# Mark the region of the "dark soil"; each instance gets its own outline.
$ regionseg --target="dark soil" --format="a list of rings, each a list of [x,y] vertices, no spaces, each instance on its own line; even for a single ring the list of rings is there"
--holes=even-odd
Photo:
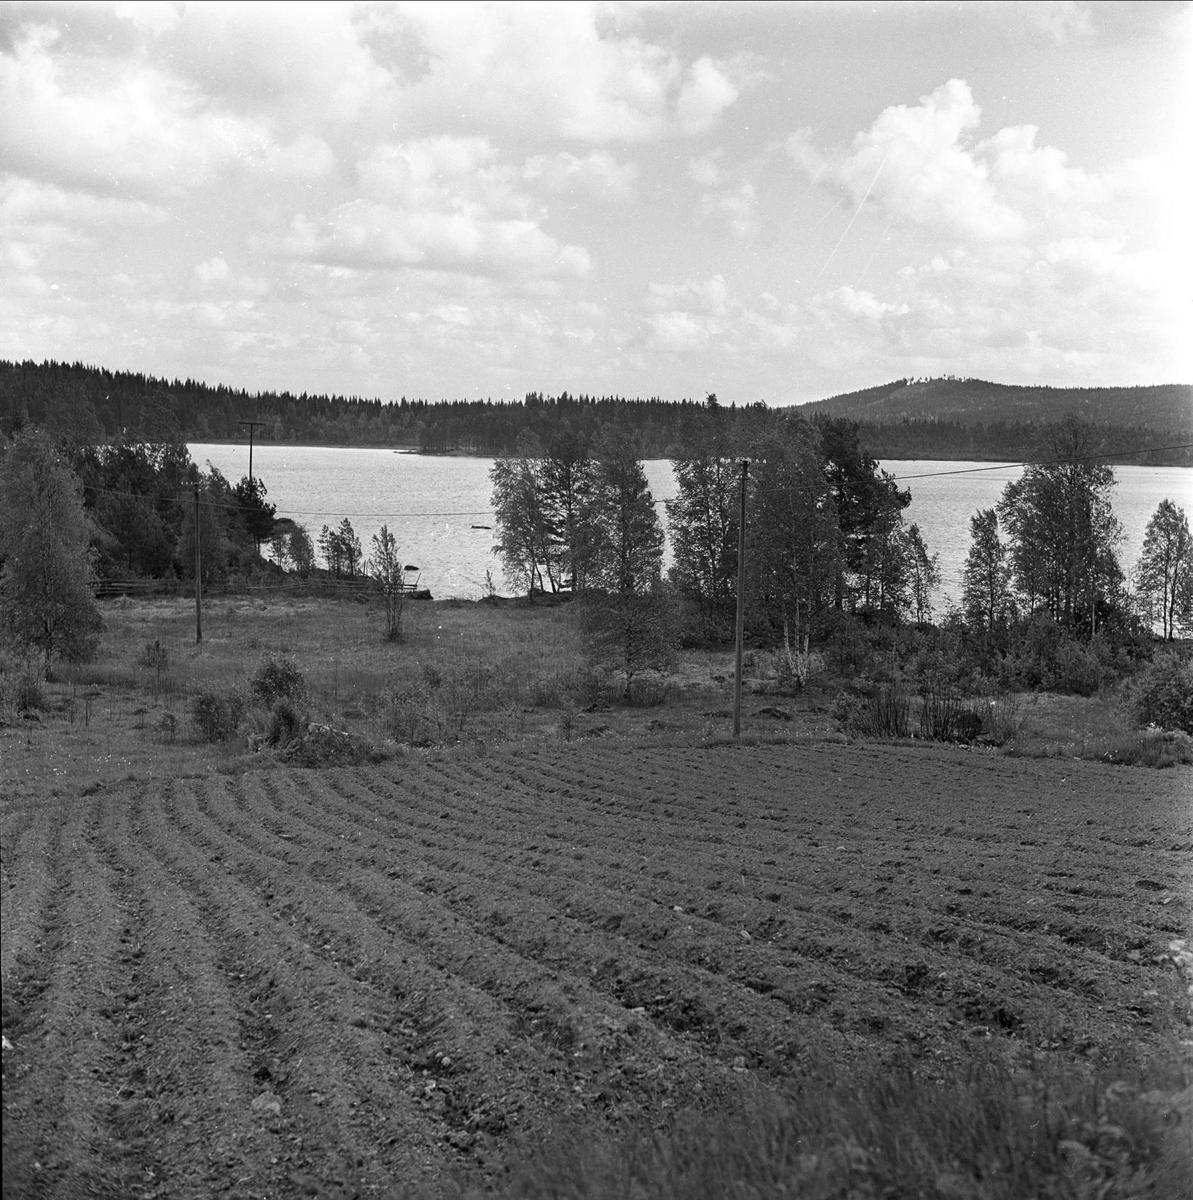
[[[1190,1017],[1168,943],[1190,935],[1193,827],[1189,770],[1143,771],[929,745],[790,745],[694,749],[605,740],[513,747],[473,759],[420,757],[321,771],[287,769],[115,786],[86,796],[26,798],[3,806],[3,907],[3,1192],[6,1197],[371,1196],[496,1174],[514,1138],[536,1138],[569,1117],[610,1130],[624,1120],[661,1126],[680,1108],[714,1108],[745,1086],[776,1087],[794,1075],[910,1060],[924,1076],[950,1078],[979,1052],[1027,1062],[1035,1054],[1096,1063],[1167,1053]]]

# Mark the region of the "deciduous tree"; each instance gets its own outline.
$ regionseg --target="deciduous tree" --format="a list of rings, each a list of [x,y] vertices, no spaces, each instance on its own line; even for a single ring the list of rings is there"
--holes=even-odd
[[[930,553],[921,535],[918,524],[912,523],[906,531],[906,550],[908,582],[911,604],[915,611],[917,624],[929,620],[932,609],[932,597],[940,582],[939,554]]]
[[[1179,632],[1193,630],[1193,537],[1184,510],[1166,498],[1160,504],[1146,527],[1144,543],[1135,571],[1136,590],[1148,619],[1160,624],[1164,640],[1170,640]]]
[[[384,524],[372,540],[373,552],[366,565],[367,572],[380,586],[385,606],[386,620],[386,640],[395,642],[401,639],[405,595],[403,568],[394,536]]]
[[[1007,483],[996,510],[1010,540],[1012,568],[1017,589],[1028,609],[1047,612],[1061,627],[1093,637],[1100,623],[1118,609],[1123,578],[1115,550],[1124,534],[1112,510],[1110,497],[1115,481],[1113,469],[1097,459],[1098,442],[1091,426],[1072,415],[1050,431],[1042,449],[1044,461],[1026,466],[1021,479]]]
[[[977,512],[971,519],[971,545],[962,571],[962,607],[970,627],[987,634],[1002,626],[1012,613],[1011,574],[1007,549],[999,537],[997,512],[992,508]]]
[[[17,646],[42,653],[48,678],[54,657],[77,661],[92,656],[102,623],[91,586],[93,573],[89,550],[90,530],[83,509],[80,480],[66,466],[51,443],[39,433],[23,432],[0,453],[0,622],[7,641]]]
[[[811,619],[834,603],[844,567],[834,498],[826,472],[817,431],[802,417],[792,413],[773,433],[755,441],[749,453],[752,460],[747,525],[747,587],[750,595],[749,620],[752,627],[783,635],[786,644],[794,633],[797,648],[803,650]]]
[[[674,562],[671,574],[679,591],[698,611],[703,638],[716,641],[731,636],[736,600],[736,587],[740,467],[724,423],[715,417],[715,395],[709,395],[709,408],[689,423],[681,452],[671,460],[678,493],[666,505]]]
[[[633,678],[644,669],[668,670],[674,661],[676,637],[675,610],[672,596],[661,578],[664,536],[639,455],[638,441],[631,431],[610,426],[598,440],[592,492],[582,516],[590,549],[583,568],[590,585],[581,610],[590,657],[625,672],[625,697],[630,698]]]

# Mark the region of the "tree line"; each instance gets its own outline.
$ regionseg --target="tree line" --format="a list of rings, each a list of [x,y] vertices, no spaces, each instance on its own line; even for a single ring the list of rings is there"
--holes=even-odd
[[[911,496],[862,449],[858,424],[842,418],[810,422],[794,411],[745,442],[734,441],[716,417],[716,398],[710,395],[703,411],[690,414],[673,465],[678,494],[664,505],[675,559],[666,579],[662,570],[663,522],[646,482],[640,442],[627,427],[609,426],[592,442],[564,423],[546,443],[526,432],[513,455],[497,461],[491,471],[499,553],[509,584],[527,595],[569,592],[579,597],[595,646],[625,674],[627,690],[635,672],[665,665],[676,644],[723,644],[731,639],[735,618],[742,495],[745,499],[744,561],[746,632],[758,644],[782,647],[791,670],[798,675],[812,644],[833,638],[845,624],[922,625],[931,619],[938,564],[916,525],[903,520]],[[1020,480],[1008,484],[996,508],[973,515],[960,610],[946,616],[989,656],[1005,655],[1015,638],[1047,626],[1069,643],[1140,636],[1145,622],[1160,624],[1165,639],[1193,629],[1193,546],[1184,512],[1166,500],[1150,521],[1132,590],[1117,555],[1123,533],[1111,506],[1114,470],[1096,457],[1096,434],[1088,424],[1072,416],[1055,426]]]
[[[124,438],[146,441],[244,441],[247,420],[259,424],[253,435],[260,443],[347,446],[413,446],[424,452],[506,456],[516,452],[519,437],[528,431],[546,443],[564,421],[577,434],[593,440],[603,426],[614,423],[634,429],[646,458],[674,458],[691,416],[705,407],[701,401],[528,392],[521,401],[400,399],[391,402],[355,397],[244,391],[187,380],[168,381],[137,373],[109,371],[79,364],[0,361],[0,432],[10,435],[26,425],[77,431],[96,443]],[[816,421],[844,415],[857,422],[861,444],[876,459],[939,458],[1021,461],[1029,457],[1052,424],[1020,405],[999,420],[986,404],[980,416],[898,414],[880,419],[832,411],[835,404],[854,399],[864,410],[867,399],[916,390],[900,381],[810,405],[804,415]],[[1189,440],[1185,430],[1150,419],[1146,408],[1132,411],[1134,422],[1104,420],[1094,425],[1100,449],[1115,461],[1162,465],[1193,465],[1193,449],[1151,450]],[[729,438],[744,445],[764,430],[777,428],[790,408],[758,404],[720,406],[715,416]],[[973,389],[982,381],[936,381],[940,386]],[[1000,395],[1017,390],[982,384]]]
[[[746,498],[745,589],[748,635],[759,645],[780,646],[795,673],[810,646],[849,636],[849,628],[924,625],[933,618],[938,560],[903,513],[911,498],[863,447],[859,424],[841,417],[808,421],[797,409],[741,430],[722,420],[715,395],[688,410],[672,462],[678,493],[660,509],[645,482],[643,438],[631,423],[609,422],[592,434],[564,419],[545,440],[524,429],[513,454],[496,460],[491,472],[499,554],[509,583],[522,594],[576,596],[594,644],[631,679],[648,665],[666,666],[678,644],[719,644],[730,640],[734,623],[742,486]],[[199,560],[205,584],[288,573],[350,582],[367,576],[386,595],[392,636],[400,637],[401,603],[408,591],[394,536],[384,528],[367,556],[348,519],[317,534],[277,515],[259,476],[230,482],[215,468],[199,471],[182,442],[128,436],[96,445],[86,429],[28,426],[0,441],[0,607],[9,640],[44,649],[47,663],[64,646],[83,654],[95,627],[81,598],[99,580],[192,579]],[[1149,523],[1142,556],[1129,577],[1117,557],[1123,534],[1111,507],[1115,472],[1097,457],[1097,429],[1072,416],[1052,429],[1019,480],[1008,484],[997,507],[973,515],[960,609],[944,615],[980,655],[1005,658],[1024,637],[1084,644],[1144,637],[1152,624],[1168,639],[1193,631],[1193,548],[1184,511],[1166,500]],[[675,562],[663,573],[664,518],[670,531]]]

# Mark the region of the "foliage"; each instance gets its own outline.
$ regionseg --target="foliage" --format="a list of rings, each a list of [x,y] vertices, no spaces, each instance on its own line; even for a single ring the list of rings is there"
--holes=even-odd
[[[530,433],[519,438],[517,456],[509,459],[498,459],[491,468],[490,477],[493,487],[492,499],[498,531],[498,539],[494,549],[502,561],[506,578],[515,588],[532,597],[536,592],[558,591],[562,581],[562,562],[555,529],[548,515],[542,467],[543,451],[538,439]]]
[[[275,701],[270,712],[267,730],[268,741],[276,746],[285,746],[302,737],[304,726],[301,714],[289,697],[283,696]]]
[[[932,610],[932,596],[940,582],[939,555],[930,553],[921,535],[918,524],[912,523],[906,531],[905,551],[907,558],[908,588],[911,606],[914,610],[916,623],[923,624],[930,618]]]
[[[200,550],[202,582],[205,587],[227,578],[232,552],[231,544],[226,534],[223,520],[231,491],[226,480],[217,469],[212,468],[199,487],[198,512],[192,497],[188,497],[183,505],[184,515],[178,550],[183,577],[193,579],[195,575],[196,540]]]
[[[982,718],[950,688],[937,683],[932,685],[922,693],[919,723],[920,736],[929,740],[971,742],[982,732]]]
[[[971,546],[962,571],[962,605],[966,619],[975,631],[990,634],[1003,627],[1014,611],[1011,591],[1011,573],[1007,551],[998,535],[998,517],[994,508],[977,512],[971,519]]]
[[[177,423],[165,419],[148,421],[147,435],[156,429],[164,441],[148,440],[135,429],[123,430],[113,443],[103,444],[101,439],[76,447],[72,461],[84,484],[84,500],[95,528],[96,565],[100,578],[119,578],[131,575],[157,577],[173,574],[179,561],[179,542],[185,517],[186,488],[200,478],[185,444],[177,439]]]
[[[489,474],[499,535],[495,550],[502,560],[507,581],[529,596],[570,587],[581,592],[587,584],[584,574],[584,548],[587,537],[584,509],[589,498],[595,464],[590,455],[587,440],[575,433],[565,421],[555,433],[546,449],[535,434],[526,430],[518,439],[515,457],[496,460]]]
[[[0,449],[0,616],[0,628],[11,645],[41,653],[48,678],[54,657],[78,662],[93,656],[102,622],[90,587],[94,576],[88,546],[90,530],[83,509],[80,482],[48,441],[36,433],[22,433],[8,446]]]
[[[1022,1200],[1026,1198],[1129,1200],[1138,1196],[1188,1196],[1193,1177],[1185,1139],[1173,1130],[1181,1120],[1165,1091],[1100,1071],[1077,1071],[1047,1058],[1034,1058],[1031,1071],[1012,1068],[991,1056],[976,1056],[943,1083],[903,1062],[862,1072],[809,1071],[780,1093],[758,1089],[716,1109],[704,1108],[682,1113],[657,1133],[631,1127],[612,1137],[561,1124],[552,1138],[522,1147],[501,1190],[510,1200],[544,1200],[559,1197],[611,1200],[624,1197],[666,1197],[670,1200],[790,1200],[842,1200],[847,1197],[922,1197],[937,1200]]]
[[[1051,433],[1043,449],[1044,461],[1028,465],[1019,480],[1008,482],[996,511],[1010,538],[1012,568],[1017,590],[1028,611],[1044,611],[1068,631],[1080,631],[1091,638],[1119,606],[1122,575],[1114,549],[1123,537],[1121,527],[1111,509],[1110,493],[1115,484],[1114,470],[1097,459],[1098,444],[1091,427],[1072,416]]]
[[[255,702],[266,708],[270,707],[279,699],[286,698],[302,704],[308,693],[307,682],[302,671],[292,659],[282,656],[268,656],[260,662],[249,683],[249,694]]]
[[[363,553],[361,544],[348,518],[344,517],[337,529],[331,530],[328,525],[323,525],[318,541],[319,548],[327,565],[327,569],[334,578],[355,578],[361,565]]]
[[[789,645],[793,636],[798,651],[806,651],[807,634],[816,615],[831,607],[842,588],[844,565],[835,506],[816,431],[799,414],[791,414],[772,435],[755,441],[750,449],[754,464],[747,527],[748,612],[751,629]]]
[[[1153,725],[1166,730],[1178,730],[1193,735],[1193,658],[1170,653],[1158,656],[1136,682],[1133,689],[1132,712],[1137,723],[1142,726]]]
[[[21,424],[50,422],[91,446],[141,424],[140,413],[147,408],[157,411],[150,427],[170,427],[180,441],[236,440],[242,433],[239,423],[248,411],[266,425],[256,433],[258,442],[375,446],[418,445],[429,452],[456,450],[495,456],[513,454],[519,433],[530,428],[546,447],[565,421],[580,436],[592,440],[604,423],[630,424],[640,435],[647,458],[667,458],[691,415],[707,411],[730,431],[730,438],[743,446],[765,425],[783,420],[783,407],[710,405],[704,400],[664,401],[658,398],[528,393],[520,402],[486,400],[430,402],[404,397],[390,403],[356,397],[266,392],[252,394],[232,388],[87,367],[80,363],[0,361],[0,431],[12,432]],[[971,379],[899,380],[808,406],[807,415],[820,422],[826,413],[856,419],[869,453],[880,459],[939,458],[1021,461],[1031,456],[1042,422],[1055,422],[1064,410],[1076,406],[1106,428],[1108,443],[1127,456],[1166,441],[1182,442],[1188,438],[1157,438],[1157,430],[1189,432],[1192,408],[1189,385],[1073,389],[1008,387]],[[1144,460],[1182,465],[1193,463],[1189,450],[1176,450]]]
[[[908,737],[910,702],[905,687],[900,683],[888,681],[875,684],[867,683],[858,684],[853,691],[840,694],[834,704],[833,715],[847,733],[868,737]]]
[[[587,586],[580,612],[581,628],[587,640],[589,660],[625,672],[627,699],[631,698],[633,677],[644,669],[670,670],[677,642],[677,608],[673,591],[661,579],[663,534],[638,453],[637,439],[625,429],[606,429],[598,443],[591,490],[582,512],[586,541],[582,567]]]
[[[193,697],[191,704],[191,718],[201,740],[212,743],[227,740],[237,732],[244,710],[244,697],[239,691],[232,689],[227,690],[205,689]]]
[[[20,662],[0,655],[0,727],[20,717],[47,707],[47,700],[39,673],[26,662]]]
[[[627,595],[649,591],[658,580],[661,570],[664,535],[640,459],[638,441],[630,431],[615,427],[605,430],[596,448],[596,463],[590,495],[581,514],[587,537],[584,559],[584,574],[589,586],[602,591]]]
[[[287,557],[296,572],[303,578],[309,577],[315,567],[315,558],[314,547],[309,535],[303,526],[295,525],[288,535],[286,542]]]
[[[395,642],[401,639],[405,597],[403,565],[399,556],[395,538],[386,525],[382,525],[381,530],[372,537],[373,554],[366,564],[366,571],[381,587],[386,617],[386,641]]]
[[[1138,766],[1162,769],[1173,766],[1193,763],[1193,738],[1188,733],[1178,730],[1147,728],[1098,739],[1086,739],[1079,748],[1080,757],[1119,765]]]
[[[901,551],[902,511],[911,503],[910,491],[898,489],[895,480],[861,449],[857,422],[844,419],[828,419],[819,427],[826,474],[835,512],[844,570],[838,581],[835,602],[841,608],[847,596],[852,610],[898,612],[906,603],[906,559]]]
[[[1135,571],[1136,589],[1148,621],[1160,624],[1164,640],[1171,640],[1177,633],[1193,631],[1193,537],[1184,510],[1165,498],[1147,524],[1144,543]]]
[[[678,590],[694,607],[699,624],[701,642],[725,641],[732,636],[735,614],[741,468],[733,453],[725,423],[714,418],[716,406],[709,404],[709,412],[698,414],[686,428],[682,449],[671,459],[678,494],[665,503],[674,560],[671,576]]]
[[[634,680],[644,669],[667,673],[674,669],[677,660],[678,624],[674,592],[664,581],[657,579],[645,590],[605,593],[588,592],[579,602],[580,626],[586,640],[588,658],[595,665],[625,673],[624,697],[627,703],[634,699]]]
[[[233,489],[232,494],[237,522],[253,540],[258,553],[261,544],[271,537],[275,522],[276,507],[265,499],[267,487],[260,477],[242,477]]]

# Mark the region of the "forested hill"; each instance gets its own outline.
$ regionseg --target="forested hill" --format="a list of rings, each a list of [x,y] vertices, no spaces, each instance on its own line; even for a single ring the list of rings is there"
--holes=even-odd
[[[907,421],[954,421],[965,425],[998,423],[1055,422],[1071,411],[1096,424],[1147,428],[1193,434],[1193,386],[1176,384],[1130,387],[1053,388],[1004,385],[976,379],[941,378],[920,380],[905,379],[803,405],[803,411],[886,425]]]
[[[97,442],[127,433],[146,440],[245,441],[252,420],[257,443],[418,448],[426,452],[501,455],[513,452],[520,434],[530,430],[546,443],[564,423],[580,437],[591,437],[604,422],[623,421],[638,430],[646,458],[670,457],[679,451],[698,412],[714,412],[744,453],[755,436],[792,409],[759,404],[710,406],[705,399],[679,401],[530,393],[521,401],[427,401],[403,397],[397,401],[290,393],[258,393],[73,364],[0,361],[0,434],[31,423],[68,433],[75,440]],[[1193,441],[1193,389],[1186,386],[1091,389],[1017,388],[971,380],[902,381],[798,407],[798,412],[814,420],[840,416],[859,422],[862,446],[875,458],[922,458],[1021,461],[1036,456],[1048,424],[1073,410],[1099,426],[1099,441],[1112,462],[1193,465],[1193,449],[1143,455],[1149,448]]]

